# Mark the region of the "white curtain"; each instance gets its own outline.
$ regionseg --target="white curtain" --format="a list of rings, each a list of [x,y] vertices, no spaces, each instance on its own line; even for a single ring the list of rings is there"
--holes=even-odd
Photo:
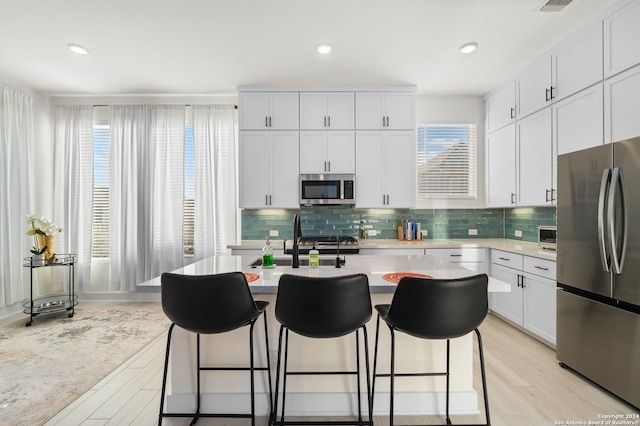
[[[111,135],[111,145],[110,247],[111,291],[135,291],[135,285],[184,265],[182,235],[184,144],[185,106],[112,106],[110,123]]]
[[[193,105],[192,109],[193,113],[193,128],[195,163],[194,254],[196,261],[212,255],[228,253],[227,245],[236,241],[236,216],[237,212],[235,142],[235,118],[234,107],[229,105]]]
[[[0,308],[23,300],[25,296],[23,284],[23,258],[29,255],[32,240],[26,236],[26,215],[30,213],[33,205],[33,175],[32,171],[33,147],[33,103],[31,98],[21,93],[0,85],[0,256]]]
[[[56,235],[55,245],[64,253],[73,253],[77,255],[75,282],[76,289],[81,291],[88,288],[90,280],[93,202],[93,106],[57,106],[55,111],[54,150],[54,222],[63,228],[63,232]]]

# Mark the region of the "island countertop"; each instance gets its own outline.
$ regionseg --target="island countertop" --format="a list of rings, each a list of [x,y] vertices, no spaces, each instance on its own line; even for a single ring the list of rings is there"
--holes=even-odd
[[[261,257],[253,255],[221,255],[210,257],[178,269],[172,272],[189,275],[201,275],[239,271],[244,272],[248,277],[251,292],[255,294],[272,294],[277,292],[279,278],[283,274],[290,274],[306,276],[325,277],[363,273],[367,275],[372,293],[393,293],[396,287],[396,283],[385,280],[384,275],[398,273],[415,273],[428,275],[434,278],[459,278],[476,274],[475,272],[457,265],[449,263],[427,255],[347,255],[345,264],[339,269],[332,266],[321,266],[315,269],[305,265],[295,269],[283,263],[291,260],[291,256],[276,256],[274,260],[276,265],[273,269],[264,269],[259,266],[250,266],[253,262]],[[490,277],[488,292],[510,292],[510,285]],[[151,289],[160,287],[160,276],[138,285],[138,289]],[[335,259],[334,255],[322,255],[321,259]],[[305,259],[306,255],[299,258]]]

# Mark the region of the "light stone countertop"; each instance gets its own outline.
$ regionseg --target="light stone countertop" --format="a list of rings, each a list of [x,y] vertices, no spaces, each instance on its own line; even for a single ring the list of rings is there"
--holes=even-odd
[[[476,238],[478,239],[432,239],[409,241],[402,241],[391,239],[370,239],[359,242],[361,249],[378,249],[383,250],[406,249],[445,249],[468,248],[483,248],[496,249],[518,254],[554,261],[556,261],[556,252],[551,250],[543,250],[535,243],[500,238],[490,239]],[[243,240],[240,244],[228,245],[228,248],[234,250],[261,250],[265,243],[265,240]],[[283,240],[271,240],[271,244],[274,249],[281,249],[283,246]]]
[[[210,257],[173,271],[178,274],[193,275],[201,275],[240,271],[249,274],[257,275],[255,280],[248,282],[252,293],[276,293],[280,275],[289,274],[317,277],[327,277],[363,273],[368,276],[371,293],[393,293],[397,284],[384,279],[385,274],[408,272],[428,275],[434,278],[460,278],[475,274],[475,272],[457,265],[430,256],[420,255],[346,255],[346,264],[339,268],[332,266],[321,266],[317,268],[312,268],[305,266],[295,269],[283,263],[290,260],[292,256],[275,256],[274,261],[277,267],[270,269],[264,269],[259,266],[251,266],[252,262],[262,257],[254,255],[222,255]],[[488,292],[510,292],[511,285],[490,277]],[[158,277],[138,285],[138,288],[145,289],[159,288],[162,278]],[[322,255],[321,259],[333,260],[336,256],[330,255]],[[308,256],[299,256],[304,260]]]

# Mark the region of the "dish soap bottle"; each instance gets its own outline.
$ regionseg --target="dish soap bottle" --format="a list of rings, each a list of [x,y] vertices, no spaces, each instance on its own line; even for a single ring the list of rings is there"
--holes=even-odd
[[[359,240],[365,240],[366,236],[364,227],[363,222],[361,219],[360,221],[359,236]]]
[[[262,252],[262,267],[265,268],[273,268],[274,266],[273,251],[271,246],[269,237],[267,237],[266,241],[266,245],[263,247]]]
[[[313,243],[312,248],[309,252],[308,254],[309,258],[309,265],[311,268],[315,268],[319,267],[319,252],[315,247],[315,243]]]

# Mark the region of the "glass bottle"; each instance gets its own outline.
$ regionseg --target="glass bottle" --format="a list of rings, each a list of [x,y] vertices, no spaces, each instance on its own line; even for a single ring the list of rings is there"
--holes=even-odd
[[[263,247],[262,252],[262,264],[263,268],[273,268],[274,266],[273,251],[271,246],[270,243],[269,237],[267,237],[266,241],[266,245]]]

